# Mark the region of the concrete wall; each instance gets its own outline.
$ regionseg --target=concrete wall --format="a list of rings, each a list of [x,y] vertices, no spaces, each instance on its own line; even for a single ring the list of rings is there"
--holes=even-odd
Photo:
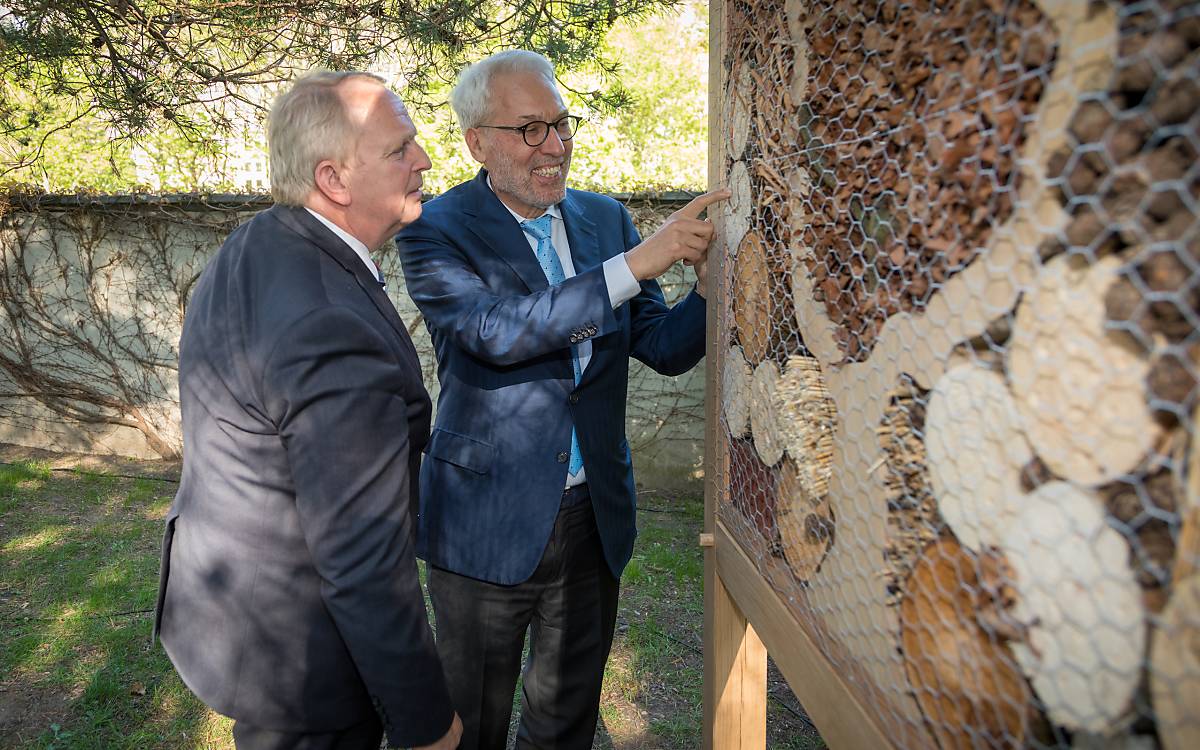
[[[208,257],[235,226],[270,203],[262,196],[0,196],[0,441],[37,448],[152,458],[175,455],[181,450],[177,382],[177,346],[187,298]],[[702,477],[703,403],[703,366],[681,377],[663,377],[633,361],[627,427],[640,483],[657,488],[678,487]],[[411,332],[422,359],[427,387],[436,400],[436,367],[427,331],[415,306],[407,296],[394,250],[382,262],[393,302]],[[615,195],[627,205],[643,235],[648,235],[689,196],[670,193],[662,197]],[[669,301],[690,291],[694,275],[680,266],[661,281]]]

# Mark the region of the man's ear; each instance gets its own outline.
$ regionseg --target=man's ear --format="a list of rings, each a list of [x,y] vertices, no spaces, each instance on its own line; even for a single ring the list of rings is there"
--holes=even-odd
[[[322,160],[315,168],[315,180],[317,190],[333,203],[344,206],[349,205],[351,197],[349,190],[343,179],[343,165],[331,160]]]
[[[482,164],[486,164],[487,156],[487,151],[483,143],[479,128],[468,128],[464,134],[466,143],[473,158],[478,162]]]

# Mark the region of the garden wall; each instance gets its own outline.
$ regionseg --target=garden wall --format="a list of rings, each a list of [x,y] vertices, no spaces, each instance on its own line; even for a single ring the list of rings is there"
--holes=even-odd
[[[235,226],[271,204],[266,197],[217,195],[54,196],[0,195],[0,441],[53,450],[106,453],[146,458],[177,456],[181,448],[177,382],[177,346],[189,293],[206,261]],[[661,377],[636,362],[632,364],[627,427],[640,481],[652,487],[677,486],[702,477],[703,368],[681,377]],[[434,354],[421,316],[405,292],[398,256],[389,250],[382,264],[391,297],[421,353],[427,387],[436,400],[437,388]],[[629,208],[641,232],[647,235],[689,198],[682,193],[659,196],[615,195]],[[669,300],[685,295],[692,283],[679,267],[662,281]]]

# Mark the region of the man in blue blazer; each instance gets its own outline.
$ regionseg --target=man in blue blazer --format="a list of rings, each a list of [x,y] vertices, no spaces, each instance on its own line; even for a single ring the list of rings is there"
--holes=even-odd
[[[705,258],[714,229],[698,216],[708,204],[728,197],[727,190],[701,196],[672,216],[655,235],[642,243],[625,208],[609,197],[565,188],[578,118],[569,114],[556,87],[553,67],[539,54],[517,50],[494,55],[464,70],[450,98],[471,153],[484,167],[475,178],[427,204],[421,218],[398,235],[406,282],[432,333],[441,385],[437,416],[421,475],[418,553],[430,563],[429,586],[436,618],[438,647],[455,707],[464,721],[462,748],[504,748],[526,631],[531,635],[517,745],[522,748],[591,748],[594,736],[603,670],[612,641],[620,574],[630,558],[636,533],[634,484],[624,426],[630,355],[665,374],[682,374],[705,354]],[[680,260],[697,266],[698,288],[670,309],[654,279]]]

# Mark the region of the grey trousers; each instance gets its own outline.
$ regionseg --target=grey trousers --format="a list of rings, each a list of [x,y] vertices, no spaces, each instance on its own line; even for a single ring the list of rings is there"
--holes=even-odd
[[[436,640],[451,695],[464,726],[460,750],[501,750],[506,744],[526,631],[530,634],[530,651],[524,674],[516,747],[522,750],[588,750],[593,746],[604,668],[613,639],[619,584],[605,563],[590,499],[561,509],[542,559],[529,580],[513,586],[491,584],[430,566],[429,585],[436,622]]]

